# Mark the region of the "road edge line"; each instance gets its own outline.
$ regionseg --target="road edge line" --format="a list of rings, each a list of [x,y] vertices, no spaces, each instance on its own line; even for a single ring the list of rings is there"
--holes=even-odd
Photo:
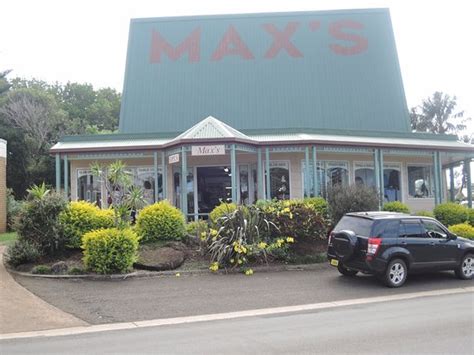
[[[15,333],[0,334],[0,340],[7,340],[24,338],[51,337],[93,333],[108,331],[153,327],[194,323],[223,320],[281,314],[344,307],[348,306],[405,300],[418,298],[458,294],[474,292],[474,287],[463,287],[459,288],[425,291],[393,295],[364,298],[307,304],[291,306],[277,307],[249,310],[221,313],[179,317],[129,322],[112,323],[95,325],[45,330]]]

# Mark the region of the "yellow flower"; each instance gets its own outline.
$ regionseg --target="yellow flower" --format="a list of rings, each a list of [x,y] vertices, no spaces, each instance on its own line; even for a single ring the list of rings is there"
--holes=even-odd
[[[287,237],[286,240],[286,242],[291,243],[293,243],[294,242],[294,238],[292,237]]]
[[[290,211],[289,216],[290,217],[288,218],[293,219],[293,215]]]
[[[265,249],[267,247],[267,243],[263,242],[261,242],[257,244],[258,248],[263,249]]]
[[[282,212],[286,213],[290,213],[290,209],[291,208],[287,207],[283,209]]]
[[[176,273],[175,275],[176,277],[180,277],[180,273]]]
[[[209,269],[214,272],[215,272],[219,269],[219,265],[218,262],[214,262],[210,265]]]
[[[216,236],[218,233],[218,231],[214,229],[210,229],[210,232],[211,236]]]
[[[242,264],[242,260],[239,259],[238,262],[239,265]]]
[[[202,232],[200,236],[201,241],[205,241],[207,238],[207,234],[206,232]]]
[[[253,275],[253,270],[252,269],[249,269],[245,270],[245,275],[249,276],[252,275]]]

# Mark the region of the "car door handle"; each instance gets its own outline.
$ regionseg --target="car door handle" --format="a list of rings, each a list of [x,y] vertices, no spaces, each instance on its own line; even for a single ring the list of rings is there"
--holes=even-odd
[[[406,241],[402,241],[401,244],[403,245],[407,245],[407,242]]]
[[[433,241],[429,243],[431,244],[430,245],[434,246],[435,244],[435,242]]]

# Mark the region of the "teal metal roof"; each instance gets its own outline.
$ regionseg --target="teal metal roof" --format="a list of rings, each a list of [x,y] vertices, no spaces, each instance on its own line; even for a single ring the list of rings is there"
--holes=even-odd
[[[359,130],[356,134],[347,130],[339,133],[332,131],[320,132],[310,129],[298,131],[288,130],[249,131],[245,134],[227,125],[213,117],[208,117],[183,133],[174,137],[170,135],[166,136],[162,134],[128,134],[81,136],[65,137],[52,148],[50,152],[69,152],[92,151],[103,152],[115,150],[125,151],[130,150],[140,150],[163,149],[182,144],[195,144],[212,142],[217,140],[221,142],[233,142],[237,141],[255,145],[291,145],[314,144],[325,146],[348,146],[371,147],[404,148],[427,150],[453,150],[469,152],[474,152],[474,145],[458,142],[455,136],[417,133],[399,133],[367,132],[363,134]]]
[[[182,132],[209,115],[221,118],[225,123],[239,130],[256,129],[334,129],[409,132],[409,118],[391,23],[388,9],[330,11],[141,19],[131,20],[120,123],[121,133],[163,132]]]

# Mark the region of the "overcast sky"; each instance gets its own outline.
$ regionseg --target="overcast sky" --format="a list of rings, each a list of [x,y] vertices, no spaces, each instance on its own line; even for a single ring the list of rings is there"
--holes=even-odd
[[[145,1],[141,0],[126,1],[98,0],[64,1],[43,0],[39,1],[7,0],[0,6],[2,13],[0,23],[0,70],[13,69],[11,76],[33,77],[52,82],[56,81],[64,83],[68,81],[92,83],[96,87],[113,87],[122,92],[129,23],[130,18],[190,15],[315,10],[386,7],[390,8],[407,99],[409,106],[417,105],[425,98],[438,90],[458,97],[459,108],[464,110],[468,116],[474,117],[474,91],[473,87],[474,39],[472,25],[474,10],[473,2],[468,0],[435,1],[411,0],[364,0],[341,1],[333,0],[293,0],[289,1],[267,0],[246,1],[200,0]],[[469,126],[474,130],[474,123]]]

